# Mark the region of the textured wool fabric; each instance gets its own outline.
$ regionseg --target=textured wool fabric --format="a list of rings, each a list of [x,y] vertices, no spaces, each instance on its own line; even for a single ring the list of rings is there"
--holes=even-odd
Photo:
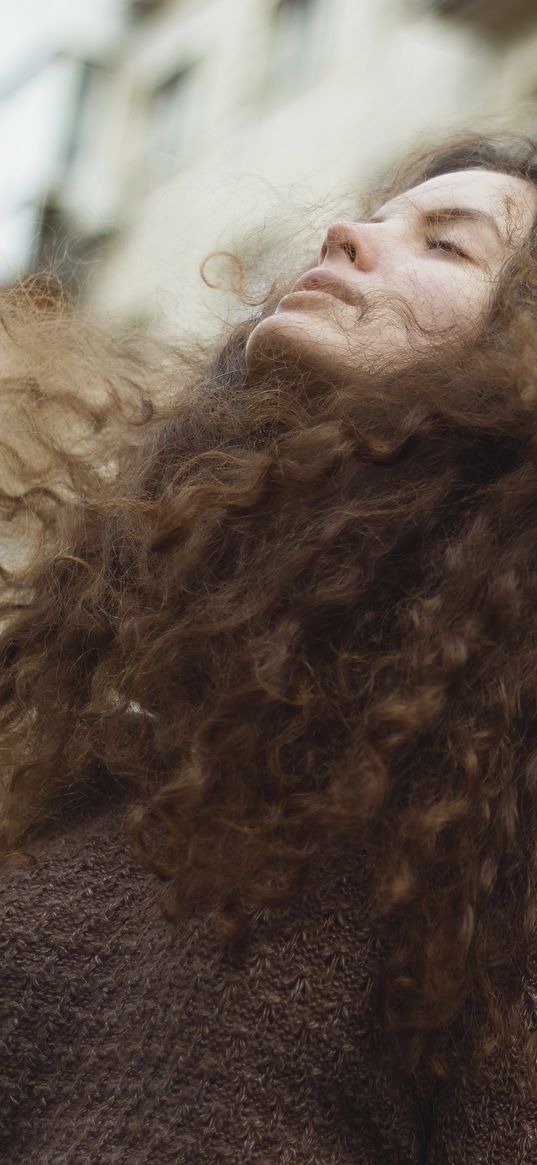
[[[11,1165],[406,1165],[527,1165],[537,1161],[537,1106],[514,1092],[507,1064],[499,1071],[497,1091],[461,1088],[432,1102],[427,1080],[411,1082],[382,1060],[368,998],[383,949],[367,922],[366,883],[361,865],[324,869],[295,902],[278,912],[259,911],[251,943],[239,961],[227,958],[203,915],[175,925],[164,920],[159,908],[160,880],[137,866],[126,845],[122,808],[112,807],[30,846],[36,860],[33,865],[4,866],[0,871],[0,1160]]]

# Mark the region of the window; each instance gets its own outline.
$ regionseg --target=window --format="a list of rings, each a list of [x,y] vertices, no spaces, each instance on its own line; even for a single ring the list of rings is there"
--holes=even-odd
[[[52,194],[43,203],[40,209],[40,220],[33,258],[33,269],[37,272],[51,272],[64,288],[68,288],[75,296],[83,295],[86,280],[93,266],[102,261],[103,255],[116,233],[113,227],[104,227],[99,231],[81,230],[76,220],[57,203]]]
[[[195,67],[189,64],[180,68],[153,92],[151,103],[150,120],[150,131],[154,170],[163,173],[174,169],[174,164],[188,152],[194,140],[194,134],[196,103],[194,97]]]
[[[476,22],[491,31],[502,32],[506,31],[513,34],[518,33],[527,21],[535,21],[535,0],[421,0],[422,6],[435,14],[465,18]]]
[[[127,8],[127,14],[130,20],[134,22],[154,15],[166,6],[168,0],[129,0]]]
[[[70,133],[66,142],[64,162],[66,172],[73,170],[91,147],[99,132],[99,120],[102,113],[102,96],[105,92],[104,85],[108,74],[104,67],[89,61],[82,61],[79,66],[78,91],[72,104]]]
[[[323,0],[276,0],[273,12],[273,33],[272,78],[274,88],[286,90],[306,81],[315,73],[322,55],[325,8]]]

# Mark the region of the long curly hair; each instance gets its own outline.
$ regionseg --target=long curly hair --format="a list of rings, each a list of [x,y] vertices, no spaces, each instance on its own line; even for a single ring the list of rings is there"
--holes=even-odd
[[[230,957],[239,957],[259,910],[279,910],[302,892],[312,872],[325,862],[358,856],[371,883],[371,921],[391,936],[375,998],[391,1052],[411,1074],[424,1064],[438,1082],[451,1080],[464,1043],[466,1071],[485,1080],[494,1056],[522,1047],[521,1082],[537,1092],[536,1043],[528,1018],[530,977],[535,974],[537,809],[537,232],[536,226],[504,265],[476,330],[408,358],[401,367],[346,375],[296,367],[281,354],[253,375],[244,354],[251,331],[275,306],[298,272],[279,273],[256,297],[242,289],[245,316],[217,341],[152,339],[88,321],[74,305],[23,285],[2,295],[1,440],[2,575],[0,648],[1,852],[4,862],[35,861],[30,843],[113,800],[125,805],[125,836],[137,861],[163,881],[161,912],[170,925],[203,908]],[[435,147],[422,144],[362,199],[358,214],[429,178],[455,170],[485,167],[537,182],[537,142],[522,132],[454,134]]]

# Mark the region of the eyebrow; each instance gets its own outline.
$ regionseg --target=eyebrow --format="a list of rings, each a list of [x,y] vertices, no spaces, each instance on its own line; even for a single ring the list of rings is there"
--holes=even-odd
[[[476,208],[450,207],[441,207],[422,211],[419,216],[419,221],[426,226],[442,225],[460,221],[480,221],[492,229],[502,246],[507,246],[507,240],[502,233],[494,216],[487,212]],[[374,222],[382,222],[386,220],[383,215],[377,215],[367,221]]]

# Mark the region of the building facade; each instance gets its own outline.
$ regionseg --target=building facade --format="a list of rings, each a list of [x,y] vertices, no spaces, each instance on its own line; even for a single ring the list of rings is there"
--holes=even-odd
[[[90,310],[128,323],[149,321],[179,330],[195,327],[210,335],[244,309],[224,291],[210,290],[201,279],[200,264],[213,251],[275,256],[305,242],[303,224],[319,228],[319,246],[325,222],[418,138],[505,113],[528,128],[537,117],[537,11],[533,0],[277,0],[110,0],[104,7],[89,0],[85,35],[76,25],[58,27],[48,49],[0,101],[0,137],[16,104],[27,101],[34,84],[34,134],[42,153],[41,167],[28,165],[0,207],[0,278],[50,269],[79,292]],[[4,141],[4,155],[15,147],[16,117]]]

